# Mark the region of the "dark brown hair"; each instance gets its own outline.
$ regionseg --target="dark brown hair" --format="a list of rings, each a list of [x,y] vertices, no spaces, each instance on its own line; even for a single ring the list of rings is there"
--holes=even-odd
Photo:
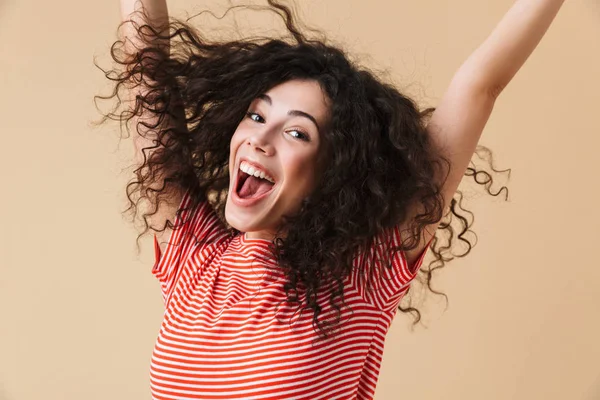
[[[136,115],[152,113],[157,117],[157,124],[147,126],[159,139],[151,154],[135,171],[136,179],[127,185],[127,196],[135,218],[137,207],[131,196],[135,193],[155,206],[155,212],[170,183],[188,189],[194,200],[191,208],[208,199],[225,225],[224,208],[230,178],[228,168],[230,139],[253,99],[276,85],[292,79],[309,79],[318,82],[331,101],[331,129],[323,136],[328,150],[328,164],[320,185],[311,196],[303,200],[300,213],[285,220],[279,232],[287,232],[285,239],[279,235],[273,243],[279,266],[285,271],[287,282],[284,286],[289,302],[314,310],[313,324],[325,338],[336,323],[317,319],[322,310],[316,301],[318,291],[331,287],[330,305],[340,312],[339,301],[343,301],[343,280],[351,271],[353,255],[371,247],[377,234],[398,224],[408,224],[411,236],[397,248],[389,248],[383,254],[415,248],[424,226],[442,220],[431,247],[435,259],[427,266],[423,265],[419,272],[432,292],[446,296],[431,287],[432,272],[454,258],[450,253],[455,237],[469,246],[463,258],[473,247],[464,236],[471,226],[465,215],[460,213],[462,194],[459,190],[444,216],[441,184],[434,179],[450,162],[435,151],[425,127],[435,108],[420,110],[414,101],[364,67],[352,63],[341,48],[330,44],[327,39],[310,39],[300,32],[292,9],[274,0],[269,0],[265,9],[280,15],[289,33],[288,37],[274,38],[257,37],[237,40],[209,40],[186,22],[170,17],[168,33],[162,36],[148,25],[138,24],[138,33],[149,43],[157,36],[171,39],[170,54],[151,45],[135,54],[123,53],[123,41],[116,41],[110,49],[116,66],[103,73],[116,84],[111,95],[99,99],[120,99],[119,91],[134,85],[146,85],[146,94],[138,97],[134,108],[118,112],[121,101],[102,120],[115,119],[124,123]],[[465,172],[495,197],[506,187],[491,193],[492,175],[473,166]],[[415,325],[422,315],[411,303],[407,294],[398,309],[415,314]],[[408,222],[408,207],[416,201],[423,205],[425,212]],[[185,118],[185,124],[174,124],[168,129],[160,129],[168,120]],[[491,150],[479,145],[475,154],[491,157]],[[150,230],[163,231],[147,224],[144,213],[145,229],[138,238]],[[306,293],[306,305],[298,301],[298,290]],[[451,225],[456,219],[459,225],[457,234]],[[164,183],[156,187],[158,177],[164,178]],[[445,235],[447,244],[437,243]]]

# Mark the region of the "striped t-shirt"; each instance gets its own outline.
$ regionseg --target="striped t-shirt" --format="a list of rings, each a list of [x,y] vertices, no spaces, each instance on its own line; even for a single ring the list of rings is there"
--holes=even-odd
[[[187,221],[181,228],[173,231],[163,255],[155,238],[156,264],[151,272],[159,279],[165,306],[164,317],[153,352],[150,370],[152,399],[261,399],[318,400],[373,399],[384,349],[385,337],[401,299],[416,274],[409,270],[403,254],[399,252],[393,256],[393,269],[385,269],[373,278],[357,272],[357,267],[344,281],[344,296],[347,306],[342,307],[340,329],[333,340],[312,342],[318,336],[314,329],[312,309],[297,313],[298,303],[286,308],[283,272],[277,268],[267,240],[247,238],[244,234],[233,236],[226,230],[209,203],[204,202],[184,213],[176,222]],[[323,310],[319,318],[338,315],[329,304],[330,290],[324,290],[317,296]],[[429,247],[430,241],[413,268],[417,272]],[[391,233],[395,245],[399,244],[399,230],[393,229]],[[187,192],[179,207],[187,207],[191,201]],[[366,279],[374,279],[370,289],[366,290]],[[300,290],[298,294],[303,305],[305,298]],[[364,255],[355,258],[357,266]],[[194,235],[202,241],[194,240]]]

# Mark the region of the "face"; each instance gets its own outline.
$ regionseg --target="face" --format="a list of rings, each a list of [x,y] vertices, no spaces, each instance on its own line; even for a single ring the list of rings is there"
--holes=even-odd
[[[284,215],[292,215],[299,210],[302,199],[310,195],[318,182],[323,149],[322,136],[327,126],[329,103],[317,82],[306,80],[293,80],[281,84],[262,94],[251,103],[247,114],[237,128],[230,142],[230,157],[229,162],[230,182],[225,211],[225,217],[231,226],[253,238],[272,239]]]

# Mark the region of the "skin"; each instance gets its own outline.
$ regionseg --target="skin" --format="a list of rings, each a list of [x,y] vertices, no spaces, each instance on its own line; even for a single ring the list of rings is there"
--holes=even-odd
[[[246,238],[272,240],[283,215],[292,215],[299,210],[302,199],[310,195],[317,186],[323,165],[324,146],[322,138],[328,122],[329,101],[317,82],[309,80],[292,80],[274,87],[265,93],[268,98],[261,95],[251,103],[247,114],[238,126],[230,142],[229,172],[231,177],[225,211],[226,220],[233,227],[246,234]],[[275,185],[272,191],[258,203],[249,207],[241,207],[232,202],[231,197],[236,185],[241,157],[247,157],[259,163],[270,171],[275,179]],[[313,117],[314,121],[309,117],[293,112],[289,113],[293,110],[300,111]]]

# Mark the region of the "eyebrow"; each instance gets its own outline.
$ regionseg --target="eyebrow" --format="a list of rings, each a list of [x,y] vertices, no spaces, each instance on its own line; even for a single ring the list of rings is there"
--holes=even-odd
[[[290,110],[289,112],[288,110],[288,115],[293,116],[298,116],[306,118],[312,121],[320,132],[320,129],[318,124],[315,118],[311,115],[305,112],[298,110]],[[257,98],[265,101],[270,105],[272,105],[272,100],[270,96],[266,94],[261,94],[257,96]]]

